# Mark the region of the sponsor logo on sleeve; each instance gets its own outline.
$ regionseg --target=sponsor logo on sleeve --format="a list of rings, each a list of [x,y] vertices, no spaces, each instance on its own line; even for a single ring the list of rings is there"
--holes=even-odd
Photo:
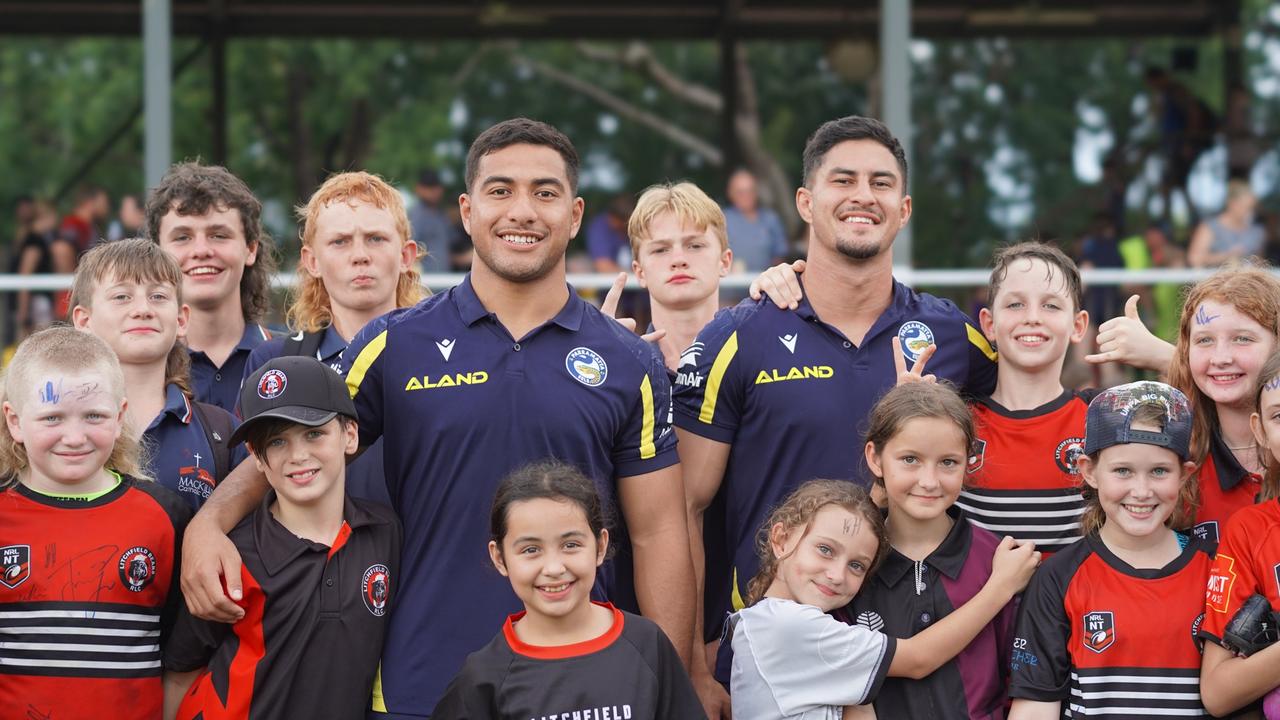
[[[1215,559],[1208,579],[1206,591],[1206,606],[1208,610],[1223,614],[1227,613],[1232,588],[1237,576],[1234,567],[1235,559],[1219,552]]]

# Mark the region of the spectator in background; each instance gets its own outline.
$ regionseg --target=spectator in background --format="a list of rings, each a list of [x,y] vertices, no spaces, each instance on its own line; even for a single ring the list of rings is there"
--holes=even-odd
[[[585,232],[587,248],[593,263],[594,271],[600,273],[618,273],[624,268],[630,268],[632,260],[629,240],[627,234],[627,224],[635,204],[634,200],[630,195],[620,194],[610,200],[604,212],[596,215],[588,224]]]
[[[755,273],[760,272],[785,260],[788,253],[786,237],[780,218],[773,210],[760,206],[755,175],[745,169],[740,169],[731,174],[727,187],[728,206],[724,209],[730,243],[735,251],[735,270]]]
[[[1153,306],[1156,312],[1153,330],[1157,336],[1171,343],[1176,341],[1181,309],[1181,298],[1182,284],[1166,282],[1155,284],[1152,289]],[[1162,269],[1178,269],[1187,267],[1185,251],[1170,239],[1170,234],[1162,224],[1153,222],[1148,225],[1143,236],[1150,258],[1152,267]]]
[[[14,225],[13,243],[11,249],[15,255],[25,235],[27,230],[35,215],[35,199],[28,195],[21,195],[13,201]]]
[[[1194,163],[1204,151],[1212,147],[1218,120],[1206,103],[1161,67],[1148,67],[1145,73],[1145,81],[1152,98],[1151,108],[1159,129],[1160,150],[1165,162],[1162,190],[1165,218],[1169,216],[1172,190],[1181,190],[1193,214],[1195,210],[1187,190],[1187,181]]]
[[[107,240],[114,241],[126,238],[145,237],[145,217],[139,196],[132,194],[126,194],[121,199],[117,219],[110,224],[107,233]]]
[[[101,224],[110,217],[110,202],[107,192],[99,186],[85,185],[77,191],[72,211],[63,218],[59,230],[59,237],[74,249],[76,258],[101,238]],[[74,257],[69,270],[59,270],[63,272],[74,272]]]
[[[451,271],[451,246],[455,237],[454,226],[441,208],[444,192],[444,188],[436,171],[427,168],[420,173],[415,188],[415,195],[418,201],[409,211],[409,218],[413,240],[425,251],[421,259],[422,270],[426,273],[442,273]]]
[[[12,274],[22,275],[47,274],[54,272],[50,244],[58,222],[57,212],[51,204],[45,201],[30,201],[30,211],[18,217],[20,237],[14,248],[8,270]],[[53,319],[53,293],[49,291],[20,290],[12,296],[12,310],[13,326],[6,332],[5,343],[19,342],[32,333],[48,326]]]
[[[1092,231],[1081,241],[1078,265],[1081,270],[1100,268],[1125,268],[1125,262],[1120,250],[1116,228],[1107,212],[1102,210],[1094,215]],[[1114,285],[1093,285],[1086,287],[1086,308],[1090,318],[1111,318],[1121,314],[1120,289]],[[1119,383],[1104,380],[1100,366],[1092,366],[1093,375],[1092,387],[1107,387]],[[1095,352],[1097,327],[1091,323],[1082,346],[1091,352]]]
[[[1247,182],[1242,180],[1228,181],[1226,205],[1221,213],[1200,223],[1193,233],[1188,250],[1188,260],[1192,267],[1200,268],[1215,267],[1229,260],[1258,255],[1262,252],[1265,238],[1265,230],[1255,222],[1256,198]]]

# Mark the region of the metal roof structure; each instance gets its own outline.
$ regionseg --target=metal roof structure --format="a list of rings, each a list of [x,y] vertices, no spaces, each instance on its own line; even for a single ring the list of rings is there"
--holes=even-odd
[[[173,33],[180,36],[272,37],[541,38],[572,37],[618,38],[875,38],[879,28],[882,0],[554,0],[540,4],[500,0],[171,0]],[[912,36],[925,38],[1008,37],[1208,36],[1239,20],[1240,0],[911,0]],[[0,35],[137,35],[141,29],[144,0],[0,0]]]

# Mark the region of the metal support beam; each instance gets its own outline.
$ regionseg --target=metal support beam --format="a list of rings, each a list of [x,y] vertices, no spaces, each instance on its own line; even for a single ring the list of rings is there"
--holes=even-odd
[[[227,162],[227,93],[226,60],[227,24],[225,0],[210,0],[210,64],[212,99],[210,110],[211,144],[211,159],[213,163],[226,166]]]
[[[911,0],[880,0],[880,57],[883,120],[903,146],[910,167],[912,152],[911,85],[909,48],[911,32]],[[894,266],[912,266],[912,228],[909,224],[898,233],[893,245]]]
[[[144,135],[144,172],[147,188],[157,186],[171,164],[172,146],[172,106],[171,7],[170,0],[141,0],[143,9],[144,87],[145,130]]]

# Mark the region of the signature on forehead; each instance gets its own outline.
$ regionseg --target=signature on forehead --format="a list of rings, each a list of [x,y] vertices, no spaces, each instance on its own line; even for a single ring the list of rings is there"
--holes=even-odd
[[[1206,310],[1202,303],[1198,308],[1194,318],[1197,325],[1207,325],[1222,315],[1210,315]]]
[[[848,535],[856,534],[860,528],[862,522],[860,517],[854,516],[843,519],[843,534]]]
[[[1275,390],[1280,387],[1280,375],[1277,375],[1266,382],[1264,386],[1264,390],[1270,391]]]
[[[99,391],[99,383],[95,382],[83,382],[71,389],[67,394],[77,400],[83,400]]]
[[[56,404],[60,401],[62,381],[60,377],[57,382],[56,387],[52,380],[46,380],[43,386],[39,388],[39,398],[41,403],[46,404]]]

